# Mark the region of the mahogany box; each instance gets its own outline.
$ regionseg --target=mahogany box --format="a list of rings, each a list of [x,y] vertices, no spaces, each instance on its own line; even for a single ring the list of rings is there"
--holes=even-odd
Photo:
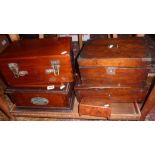
[[[105,110],[108,118],[109,118],[113,111],[110,112],[108,106],[108,113],[105,109],[106,107],[102,107],[106,104],[110,106],[111,105],[121,108],[125,105],[132,105],[132,108],[140,109],[137,105],[138,103],[143,104],[149,92],[151,82],[150,77],[150,70],[152,70],[152,74],[154,72],[151,68],[153,58],[152,57],[147,40],[144,38],[113,38],[109,39],[101,39],[91,40],[85,43],[77,60],[79,67],[80,80],[76,83],[75,90],[76,96],[79,102],[79,111],[80,115],[94,115],[98,116],[101,114],[104,118]],[[137,119],[140,117],[133,117]],[[130,114],[134,116],[134,113]]]
[[[22,40],[15,42],[11,43],[5,50],[3,53],[0,53],[0,71],[4,79],[9,86],[18,87],[45,87],[48,85],[55,83],[73,82],[74,81],[73,74],[72,53],[71,38],[67,37],[58,38],[54,37],[54,38],[37,39],[27,40]]]

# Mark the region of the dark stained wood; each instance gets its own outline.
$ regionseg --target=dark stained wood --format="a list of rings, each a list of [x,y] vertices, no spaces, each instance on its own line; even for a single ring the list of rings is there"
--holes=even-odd
[[[143,68],[116,68],[115,70],[115,74],[111,74],[107,73],[108,68],[102,67],[90,67],[88,68],[80,68],[80,72],[82,83],[94,84],[111,85],[128,86],[140,86],[140,87],[145,85],[146,83],[147,76],[148,70]]]
[[[16,115],[17,120],[106,120],[106,118],[104,117],[98,117],[87,115],[83,115],[79,116],[78,109],[78,107],[79,103],[75,100],[73,111],[69,112],[51,112],[42,110],[40,111],[27,111],[26,109],[20,110],[22,109],[17,109],[15,105],[12,106],[11,112],[15,117]],[[134,103],[124,103],[123,105],[119,106],[119,103],[112,103],[110,104],[114,106],[111,107],[112,112],[110,117],[109,120],[138,120],[140,116],[140,112],[137,107],[139,107]]]
[[[103,39],[91,40],[85,43],[78,58],[79,69],[80,73],[80,80],[82,81],[77,80],[75,91],[77,98],[79,102],[79,107],[82,105],[85,98],[90,98],[85,102],[85,106],[83,112],[87,113],[87,115],[97,115],[98,109],[93,107],[97,104],[97,102],[110,104],[111,110],[111,114],[110,119],[115,120],[115,116],[119,116],[116,118],[119,119],[126,118],[126,120],[139,120],[140,116],[140,112],[137,103],[144,103],[145,99],[148,94],[148,91],[152,81],[152,75],[149,74],[154,72],[153,68],[151,65],[153,60],[151,56],[150,50],[148,45],[146,39],[142,38],[117,38],[113,39]],[[87,104],[89,107],[85,108]]]
[[[4,113],[4,115],[5,113],[7,117],[11,120],[16,120],[14,116],[10,113],[9,107],[6,101],[2,95],[0,95],[0,111],[1,109]]]
[[[95,58],[132,58],[143,58],[147,56],[147,51],[145,46],[145,42],[144,39],[135,38],[131,38],[125,39],[115,38],[117,39],[106,39],[94,40],[90,41],[84,46],[80,55],[81,58],[94,58],[95,55]],[[109,48],[107,47],[112,44],[115,45],[117,45],[117,47]]]
[[[0,33],[0,52],[1,54],[8,45],[9,45],[9,41],[6,35],[1,35]]]
[[[155,86],[154,86],[146,101],[143,107],[142,108],[141,112],[141,116],[140,120],[145,120],[145,118],[147,115],[152,109],[155,105]]]
[[[79,66],[83,67],[82,66],[86,67],[85,66],[89,67],[94,66],[105,66],[103,67],[108,66],[123,67],[140,67],[144,66],[145,67],[151,63],[149,61],[145,61],[145,59],[135,59],[137,58],[130,59],[126,58],[122,59],[123,58],[118,58],[117,60],[112,58],[105,59],[99,58],[101,59],[88,59],[80,58],[79,56],[78,62]]]
[[[3,77],[9,86],[17,87],[21,87],[23,86],[27,87],[31,87],[36,85],[36,87],[39,85],[44,87],[53,83],[70,82],[74,81],[73,76],[71,52],[72,47],[71,46],[71,38],[63,37],[65,38],[56,38],[38,39],[26,40],[14,42],[8,46],[4,52],[0,54],[0,71]],[[18,77],[19,78],[15,78],[12,72],[9,68],[8,65],[10,63],[17,63],[20,71],[27,71],[28,73],[27,75]],[[52,67],[50,62],[54,60],[58,60],[60,63],[60,74],[56,76],[52,73],[48,74],[46,72],[47,69],[51,69]],[[62,53],[65,52],[67,53]]]
[[[83,48],[79,57],[78,62],[80,67],[85,66],[111,66],[130,67],[140,67],[150,64],[148,57],[149,58],[150,58],[149,53],[147,49],[147,47],[143,38],[136,38],[122,39],[117,38],[113,39],[102,39],[91,41],[88,42]],[[114,45],[114,48],[108,48],[109,45]]]
[[[97,86],[95,87],[87,85],[81,84],[82,85],[78,85],[74,88],[75,90],[78,101],[81,102],[81,99],[85,97],[91,96],[93,98],[100,98],[104,101],[106,102],[107,101],[122,103],[130,103],[135,102],[142,103],[145,99],[146,96],[148,92],[149,86],[138,88],[140,87],[135,88],[129,87],[114,87],[108,86],[110,87]]]
[[[71,101],[73,97],[73,93],[72,91],[73,85],[68,83],[64,89],[57,88],[52,90],[47,90],[42,88],[38,89],[14,88],[8,88],[7,87],[6,92],[13,103],[16,104],[17,108],[26,108],[30,110],[31,109],[35,109],[54,110],[71,110],[73,105],[73,101]],[[48,103],[46,104],[41,105],[37,99],[37,101],[33,103],[32,100],[38,98],[38,97],[42,99],[48,100]]]

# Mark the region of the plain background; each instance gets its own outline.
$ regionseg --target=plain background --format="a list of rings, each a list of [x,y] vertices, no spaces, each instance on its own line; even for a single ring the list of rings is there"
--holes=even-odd
[[[44,1],[36,0],[6,0],[0,2],[0,34],[16,34],[20,33],[31,34],[99,34],[152,34],[155,32],[154,11],[155,7],[153,0],[149,0],[145,1],[141,0],[67,0],[42,0]],[[104,121],[62,121],[50,122],[0,122],[0,154],[9,155],[13,154],[18,155],[79,155],[85,155],[116,154],[120,155],[145,154],[154,154],[155,126],[155,122],[144,122],[112,121],[108,122]]]

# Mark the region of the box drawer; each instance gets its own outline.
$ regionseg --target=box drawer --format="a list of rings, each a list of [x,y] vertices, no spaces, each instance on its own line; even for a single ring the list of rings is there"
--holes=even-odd
[[[18,108],[36,109],[55,110],[70,110],[72,109],[72,105],[73,103],[71,101],[73,97],[72,88],[71,84],[66,84],[64,89],[55,88],[55,90],[36,89],[32,89],[12,88],[8,88],[7,87],[6,92],[10,99],[16,106]]]
[[[104,117],[111,120],[139,120],[141,115],[139,108],[137,104],[138,103],[126,103],[122,104],[118,103],[106,103],[101,100],[103,99],[97,99],[99,98],[94,99],[90,98],[83,98],[80,103],[79,106],[79,114],[82,115],[86,115],[100,117]]]
[[[76,96],[78,101],[80,102],[83,97],[87,97],[91,96],[93,98],[100,98],[104,100],[102,101],[110,100],[112,102],[116,102],[121,103],[128,102],[128,103],[132,102],[136,102],[140,103],[144,101],[149,89],[149,86],[145,85],[147,86],[141,88],[137,87],[111,87],[97,86],[93,86],[85,84],[77,84],[74,89],[75,89]]]

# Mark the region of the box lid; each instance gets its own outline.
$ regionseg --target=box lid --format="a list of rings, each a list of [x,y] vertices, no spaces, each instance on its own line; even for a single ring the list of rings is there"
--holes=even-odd
[[[150,62],[151,60],[147,47],[147,45],[144,38],[127,38],[123,39],[119,38],[113,38],[109,39],[105,39],[91,40],[87,42],[84,46],[78,59],[80,66],[137,66],[138,64],[134,62],[139,62],[139,66],[141,66],[144,64],[141,62]]]
[[[4,52],[0,54],[0,59],[15,58],[36,57],[40,56],[57,55],[61,55],[70,53],[71,49],[71,38],[69,37],[64,37],[56,38],[58,37],[54,37],[52,38],[36,39],[26,40],[22,40],[13,42],[6,48]]]

